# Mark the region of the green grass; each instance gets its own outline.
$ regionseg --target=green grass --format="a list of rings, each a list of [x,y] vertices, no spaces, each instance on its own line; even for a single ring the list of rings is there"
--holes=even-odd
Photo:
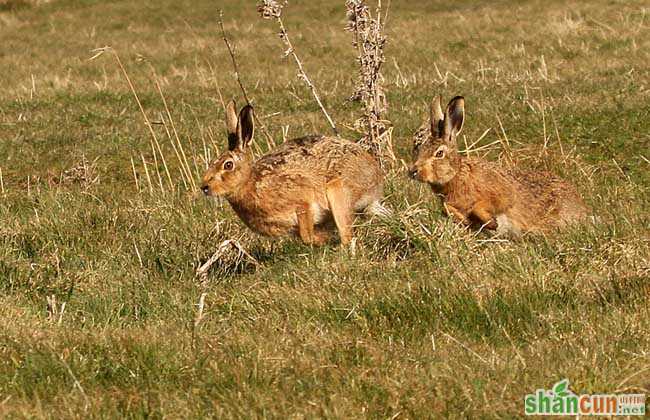
[[[396,214],[392,220],[358,220],[356,254],[331,246],[311,248],[290,240],[274,241],[249,234],[227,205],[211,202],[184,187],[178,161],[162,124],[152,125],[168,163],[174,189],[168,186],[160,159],[152,153],[149,133],[116,60],[109,53],[89,62],[95,48],[110,45],[118,53],[152,122],[169,121],[153,80],[156,72],[195,179],[225,141],[222,110],[217,89],[243,103],[217,23],[218,9],[223,8],[226,28],[236,46],[244,84],[277,142],[288,125],[289,137],[329,130],[326,122],[283,52],[274,23],[257,18],[254,3],[195,1],[0,1],[0,167],[4,189],[0,203],[0,417],[156,417],[510,418],[523,415],[523,395],[568,377],[575,393],[643,392],[650,390],[650,232],[650,89],[650,30],[644,1],[599,1],[392,2],[385,74],[396,153],[410,162],[410,137],[422,121],[432,94],[467,97],[466,139],[469,145],[489,128],[479,147],[507,137],[518,165],[552,170],[575,182],[599,221],[552,237],[497,243],[457,227],[445,218],[430,191],[396,171],[388,177],[387,199]],[[356,69],[349,33],[343,32],[344,1],[293,1],[283,16],[297,50],[333,116],[347,137],[360,106],[348,102]],[[215,265],[204,282],[195,277],[195,270],[228,238],[239,239],[258,264],[230,253]],[[47,298],[54,296],[65,312],[48,311]],[[505,157],[500,143],[489,149],[490,160]],[[206,292],[203,318],[197,323],[197,303]],[[155,162],[165,183],[161,192]],[[151,194],[142,158],[152,179]]]

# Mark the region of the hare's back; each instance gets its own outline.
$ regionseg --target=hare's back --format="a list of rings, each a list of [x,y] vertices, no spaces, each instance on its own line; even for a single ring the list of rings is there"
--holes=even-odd
[[[578,220],[584,217],[587,213],[587,209],[580,195],[574,185],[552,173],[543,171],[539,172],[535,171],[521,171],[512,174],[517,179],[523,194],[522,194],[530,207],[538,207],[540,212],[556,218],[556,224],[562,224],[571,220]]]
[[[531,194],[538,198],[553,199],[559,196],[575,191],[575,188],[569,183],[553,173],[545,171],[522,171],[521,170],[511,172],[512,176],[517,180],[521,187]]]
[[[348,140],[318,135],[314,135],[290,140],[256,161],[255,166],[259,172],[271,177],[275,175],[280,176],[289,173],[311,177],[322,178],[326,181],[336,177],[349,178],[376,178],[381,174],[375,159],[359,145]]]

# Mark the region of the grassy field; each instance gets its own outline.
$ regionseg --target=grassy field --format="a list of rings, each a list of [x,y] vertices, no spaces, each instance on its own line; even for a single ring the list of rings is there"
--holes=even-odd
[[[396,213],[391,220],[358,220],[356,253],[340,249],[337,244],[315,249],[291,240],[269,240],[249,233],[226,204],[207,200],[193,188],[209,160],[225,145],[224,114],[218,94],[243,102],[217,22],[222,8],[225,26],[236,47],[244,85],[275,141],[315,132],[328,133],[328,125],[282,50],[275,23],[258,18],[254,2],[202,1],[0,0],[0,417],[71,418],[104,417],[162,417],[509,418],[523,415],[523,396],[567,377],[575,393],[650,392],[650,12],[647,1],[392,1],[389,17],[385,75],[397,156],[409,163],[411,136],[423,120],[432,95],[466,96],[465,142],[489,147],[473,152],[526,167],[550,169],[575,182],[599,221],[552,237],[503,243],[465,230],[447,221],[427,187],[409,180],[401,169],[388,174],[387,201]],[[344,0],[292,1],[283,14],[297,51],[346,137],[359,137],[351,128],[361,109],[348,101],[356,75],[355,52],[345,26]],[[194,274],[225,239],[238,239],[256,261],[229,252],[201,282]],[[89,61],[93,49],[106,46],[118,53],[160,143],[159,153],[115,56],[108,53]],[[265,137],[257,134],[258,146],[266,150]],[[181,165],[174,148],[186,151]]]

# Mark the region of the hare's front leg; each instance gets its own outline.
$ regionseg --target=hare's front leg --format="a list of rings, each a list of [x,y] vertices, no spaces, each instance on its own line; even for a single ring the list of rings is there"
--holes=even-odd
[[[445,202],[446,203],[443,203],[444,208],[448,216],[452,217],[456,222],[461,223],[464,225],[469,225],[470,223],[469,219],[461,212],[458,209],[451,205]]]
[[[339,233],[342,245],[346,245],[352,240],[352,228],[351,228],[353,216],[348,191],[343,185],[340,179],[336,179],[327,183],[326,188],[326,195],[330,209]]]
[[[304,203],[297,211],[298,230],[301,240],[306,244],[322,245],[327,242],[327,235],[315,230],[314,225],[314,216],[312,207],[310,203]]]

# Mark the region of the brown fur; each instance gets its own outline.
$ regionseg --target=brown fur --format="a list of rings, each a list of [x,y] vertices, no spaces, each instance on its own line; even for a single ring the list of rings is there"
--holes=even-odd
[[[461,131],[464,119],[464,98],[458,97],[451,100],[444,115],[441,110],[439,96],[432,102],[431,122],[427,132],[421,129],[416,135],[416,143],[414,149],[414,163],[410,172],[413,178],[429,184],[434,192],[440,195],[447,214],[463,224],[515,235],[528,232],[546,232],[584,219],[587,214],[587,209],[577,191],[571,184],[548,172],[507,170],[483,159],[462,157],[457,150],[456,137]]]
[[[376,160],[358,145],[347,140],[323,136],[310,136],[291,140],[253,162],[247,147],[252,137],[252,108],[245,107],[234,125],[234,103],[230,103],[227,114],[230,149],[214,161],[203,177],[202,189],[208,195],[225,197],[242,221],[255,232],[269,236],[279,236],[292,235],[300,237],[305,243],[322,244],[329,239],[333,226],[337,226],[343,245],[351,240],[351,226],[355,212],[366,210],[367,206],[379,204],[383,193],[383,175]],[[229,170],[225,168],[226,162],[232,162],[233,168]]]

